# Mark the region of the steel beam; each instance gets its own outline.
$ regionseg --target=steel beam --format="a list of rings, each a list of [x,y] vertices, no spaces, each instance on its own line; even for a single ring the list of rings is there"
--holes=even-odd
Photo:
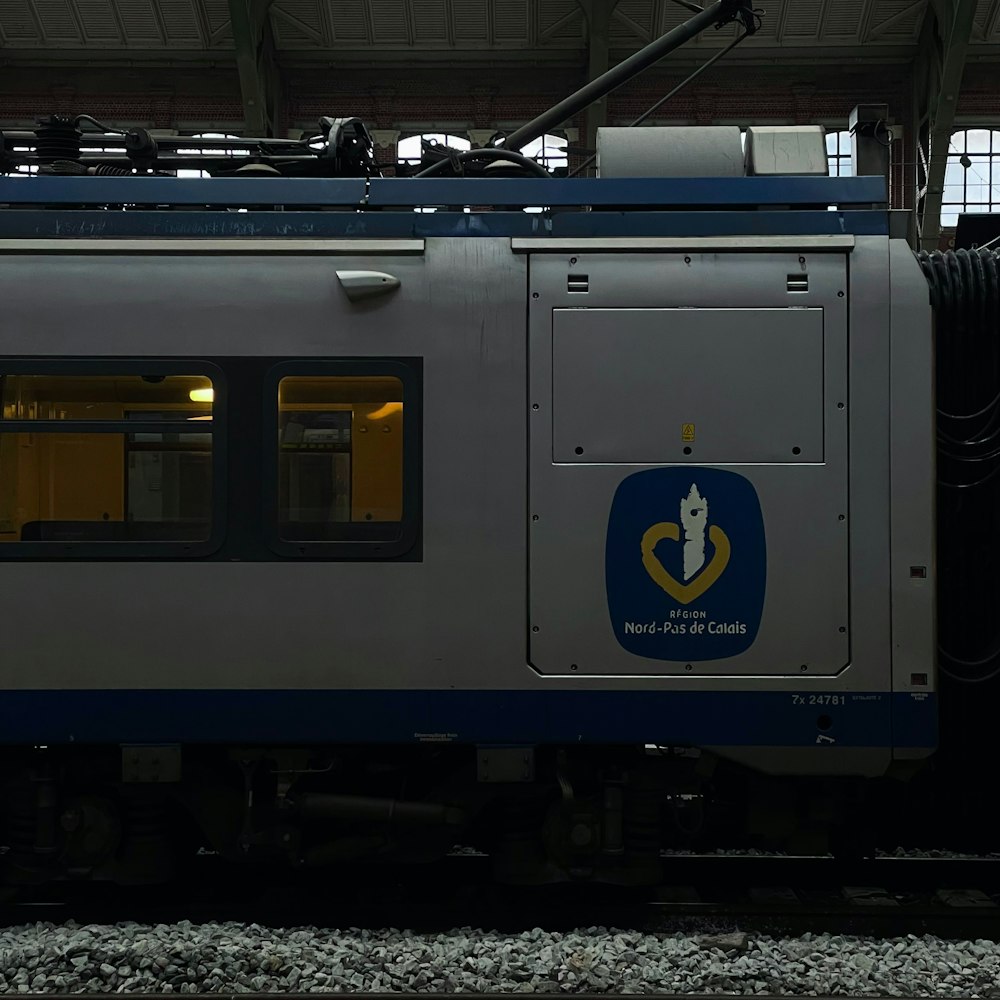
[[[948,153],[977,3],[976,0],[932,0],[926,12],[915,69],[916,151],[917,189],[916,206],[917,238],[922,249],[933,250],[937,248],[941,230],[940,220]]]
[[[279,78],[275,56],[276,51],[270,17],[271,0],[228,0],[245,120],[245,135],[269,137],[276,135],[280,94]]]
[[[866,36],[861,40],[868,41],[878,38],[889,29],[911,17],[926,6],[926,0],[914,0],[914,2],[892,14],[870,28]]]
[[[578,0],[587,20],[587,50],[588,56],[587,79],[592,82],[610,69],[609,49],[610,29],[612,17],[619,0]],[[585,112],[584,135],[584,147],[590,150],[596,150],[597,129],[608,124],[608,97],[606,95],[590,105]]]

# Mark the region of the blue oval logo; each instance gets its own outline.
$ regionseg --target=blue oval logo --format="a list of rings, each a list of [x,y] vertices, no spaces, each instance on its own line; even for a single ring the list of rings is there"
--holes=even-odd
[[[606,546],[606,585],[610,617],[618,642],[629,652],[649,658],[678,661],[700,661],[733,657],[747,650],[756,639],[762,613],[766,583],[766,543],[760,503],[753,485],[744,477],[730,471],[698,467],[643,470],[623,480],[616,491],[609,518]]]

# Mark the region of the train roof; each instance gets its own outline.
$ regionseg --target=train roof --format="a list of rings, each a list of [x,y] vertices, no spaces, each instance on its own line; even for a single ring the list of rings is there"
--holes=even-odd
[[[221,178],[24,176],[0,178],[0,238],[102,237],[165,238],[351,238],[499,237],[536,238],[886,235],[890,231],[885,179],[877,176],[855,177],[576,178],[301,178]]]

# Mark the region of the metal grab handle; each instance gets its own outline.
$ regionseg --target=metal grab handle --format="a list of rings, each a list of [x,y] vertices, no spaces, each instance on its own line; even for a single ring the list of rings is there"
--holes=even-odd
[[[353,302],[386,294],[400,287],[401,283],[399,279],[392,275],[384,272],[360,270],[337,270],[336,274],[348,298]]]

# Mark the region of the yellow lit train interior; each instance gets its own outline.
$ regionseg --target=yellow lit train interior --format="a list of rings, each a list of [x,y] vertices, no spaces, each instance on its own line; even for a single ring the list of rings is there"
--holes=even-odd
[[[211,406],[193,400],[194,395],[211,391],[210,379],[200,376],[107,376],[3,375],[0,429],[0,540],[10,542],[29,535],[24,527],[50,523],[207,521],[207,492],[210,488]],[[156,433],[86,432],[67,422],[66,431],[3,433],[3,421],[127,422],[137,420],[208,420],[194,425],[200,433],[189,435]]]
[[[310,523],[338,521],[377,522],[401,521],[403,496],[403,409],[401,381],[393,377],[334,376],[330,377],[293,376],[282,379],[279,385],[279,419],[281,462],[279,482],[280,519],[285,522]]]
[[[37,525],[58,522],[92,522],[145,524],[201,524],[207,532],[211,493],[212,383],[204,376],[110,376],[0,375],[0,542],[37,537]],[[402,386],[397,378],[339,377],[287,377],[280,382],[278,406],[279,436],[279,519],[327,524],[338,521],[400,521],[402,514]],[[33,433],[29,430],[4,432],[4,421],[191,421],[191,432],[96,433],[73,429]],[[233,418],[227,433],[240,434],[240,421]],[[198,532],[177,537],[207,537]]]

